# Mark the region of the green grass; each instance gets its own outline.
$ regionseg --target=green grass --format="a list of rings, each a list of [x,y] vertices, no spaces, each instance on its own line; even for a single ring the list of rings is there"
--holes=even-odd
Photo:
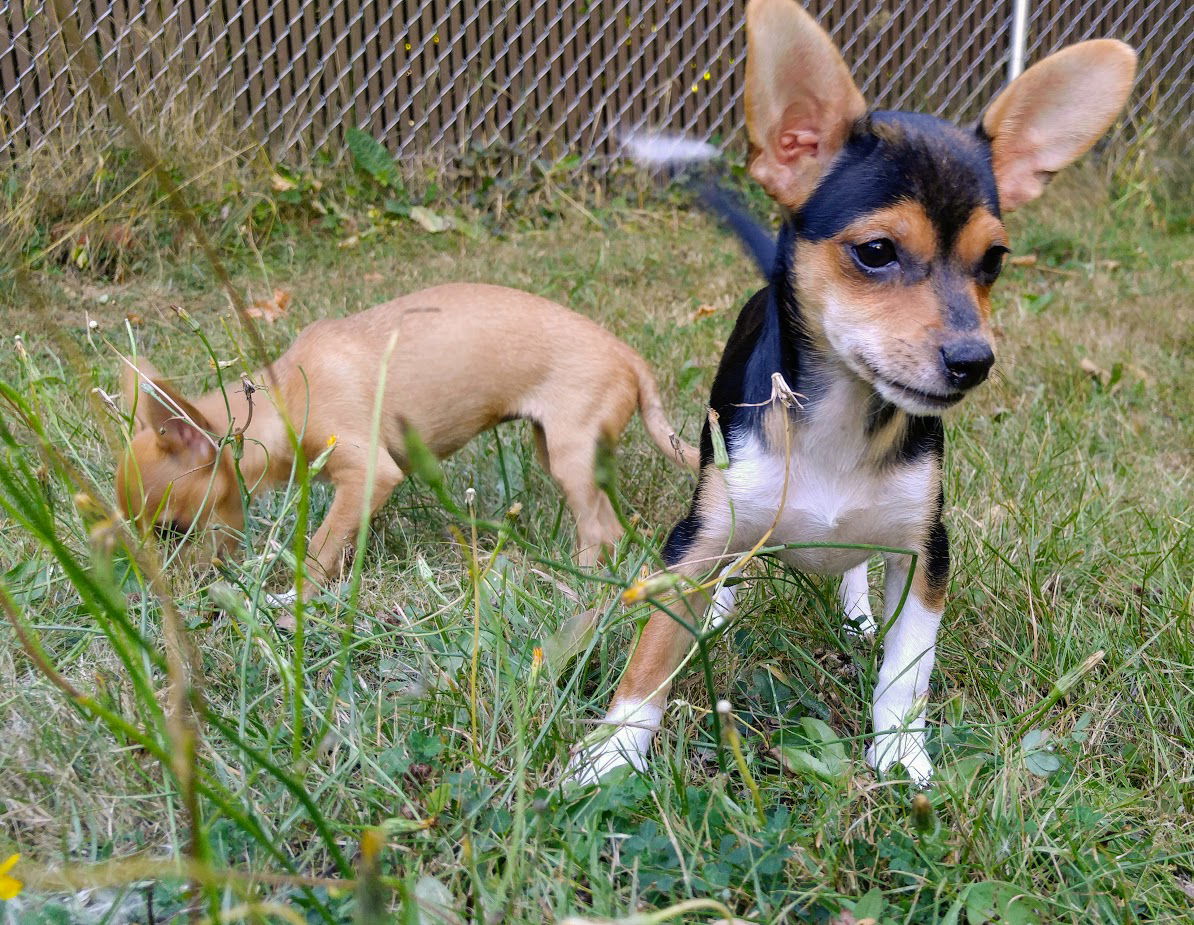
[[[972,922],[1158,922],[1188,916],[1194,884],[1194,654],[1191,480],[1194,457],[1194,238],[1189,220],[1161,222],[1081,177],[1012,221],[1016,251],[1038,255],[1036,267],[1011,267],[997,290],[1000,374],[948,421],[947,506],[955,564],[929,709],[940,777],[923,807],[906,784],[877,780],[860,760],[876,652],[841,635],[831,586],[763,564],[751,576],[737,622],[713,650],[713,691],[693,669],[678,684],[648,770],[581,793],[560,788],[569,749],[607,704],[641,613],[617,602],[687,504],[693,482],[653,451],[636,421],[618,453],[620,497],[641,534],[602,577],[570,570],[571,520],[517,423],[483,436],[444,466],[446,492],[458,502],[475,488],[477,517],[500,521],[516,501],[523,511],[502,536],[472,530],[417,479],[403,485],[371,526],[356,605],[323,603],[308,611],[302,645],[234,590],[287,587],[285,555],[302,487],[265,497],[255,506],[248,551],[222,575],[169,561],[165,579],[203,679],[195,762],[175,762],[190,732],[168,679],[188,653],[168,635],[159,598],[64,469],[38,450],[28,423],[42,427],[47,445],[110,502],[113,458],[88,380],[112,393],[130,329],[142,351],[194,393],[214,382],[203,344],[168,307],[183,304],[223,360],[240,356],[238,325],[205,268],[181,256],[112,284],[56,272],[5,309],[8,319],[0,378],[14,389],[0,416],[10,430],[0,497],[45,527],[36,540],[10,509],[0,514],[3,591],[49,663],[85,698],[73,705],[38,669],[10,623],[0,620],[0,860],[18,850],[26,891],[0,910],[12,922],[145,922],[186,918],[187,880],[159,863],[190,854],[215,872],[195,871],[194,915],[285,922],[275,903],[312,921],[397,920],[535,923],[575,915],[617,918],[711,898],[750,921]],[[556,298],[603,323],[642,352],[656,370],[673,423],[695,441],[718,354],[756,278],[735,245],[697,216],[661,206],[581,212],[562,200],[559,219],[505,236],[428,235],[405,223],[342,249],[331,236],[274,234],[256,266],[242,260],[236,282],[255,296],[282,286],[295,296],[288,319],[262,332],[276,351],[309,319],[346,314],[398,293],[454,278],[508,284]],[[602,611],[601,631],[580,661],[535,670],[532,651],[581,608]],[[764,818],[731,760],[721,771],[708,710],[721,697],[731,701]],[[1102,657],[1054,703],[1054,683],[1101,651]],[[328,492],[313,487],[312,519],[324,510]]]

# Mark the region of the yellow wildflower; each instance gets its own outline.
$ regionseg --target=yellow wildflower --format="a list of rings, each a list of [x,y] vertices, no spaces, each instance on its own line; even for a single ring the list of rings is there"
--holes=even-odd
[[[326,445],[329,449],[335,446],[338,440],[338,436],[336,434],[332,434],[327,438]]]
[[[0,901],[13,900],[21,891],[23,887],[23,882],[7,874],[14,867],[20,858],[20,854],[13,854],[6,860],[0,863]]]
[[[679,586],[681,582],[681,576],[674,573],[662,573],[645,579],[641,579],[625,589],[621,596],[622,604],[627,605],[635,604],[647,599],[656,597]]]

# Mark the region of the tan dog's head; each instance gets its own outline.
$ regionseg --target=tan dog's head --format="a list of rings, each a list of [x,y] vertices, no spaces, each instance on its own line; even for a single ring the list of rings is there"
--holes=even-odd
[[[194,406],[170,387],[151,364],[140,360],[136,370],[126,368],[122,381],[125,403],[134,412],[135,428],[133,438],[119,463],[116,475],[116,501],[122,512],[141,527],[184,533],[220,523],[238,530],[243,529],[243,510],[229,453],[217,452],[216,436],[210,424]]]
[[[993,362],[989,294],[1009,246],[1000,215],[1038,197],[1051,175],[1080,156],[1106,131],[1126,101],[1135,73],[1135,53],[1120,41],[1096,40],[1073,45],[1035,64],[994,98],[977,128],[965,130],[933,117],[914,113],[870,111],[831,39],[794,0],[750,0],[747,12],[748,48],[745,95],[751,151],[750,171],[773,198],[794,212],[796,296],[814,337],[887,400],[912,413],[936,413],[985,379]]]

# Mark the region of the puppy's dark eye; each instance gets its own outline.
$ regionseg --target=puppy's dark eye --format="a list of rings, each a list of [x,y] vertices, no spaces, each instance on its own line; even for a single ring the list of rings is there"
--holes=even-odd
[[[1005,255],[1010,252],[1007,247],[1000,245],[994,245],[984,254],[979,267],[979,276],[992,282],[998,277],[1002,269]]]
[[[852,249],[855,257],[862,266],[869,269],[880,269],[897,262],[896,248],[890,239],[881,238],[854,245]]]

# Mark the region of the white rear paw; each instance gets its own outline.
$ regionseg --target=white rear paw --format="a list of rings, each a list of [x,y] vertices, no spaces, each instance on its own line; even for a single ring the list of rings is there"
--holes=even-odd
[[[865,562],[844,573],[839,591],[839,597],[845,616],[844,631],[850,636],[873,637],[879,628],[872,614],[868,588],[867,564]]]
[[[878,628],[877,622],[870,613],[857,613],[848,614],[843,625],[844,632],[850,636],[870,639],[876,635]]]
[[[601,725],[616,725],[611,735],[606,729],[599,729],[597,735],[607,736],[591,745],[582,745],[569,762],[566,772],[566,780],[582,785],[596,783],[613,770],[627,764],[638,770],[645,769],[648,749],[662,716],[662,709],[650,704],[614,704]]]
[[[734,614],[736,607],[736,588],[732,586],[723,586],[715,595],[710,610],[712,616],[711,629],[717,629],[724,625]]]
[[[886,775],[897,764],[903,767],[909,779],[917,786],[923,788],[930,784],[933,773],[933,766],[926,749],[924,733],[888,733],[877,737],[874,743],[868,748],[866,756],[867,763],[880,775]]]

